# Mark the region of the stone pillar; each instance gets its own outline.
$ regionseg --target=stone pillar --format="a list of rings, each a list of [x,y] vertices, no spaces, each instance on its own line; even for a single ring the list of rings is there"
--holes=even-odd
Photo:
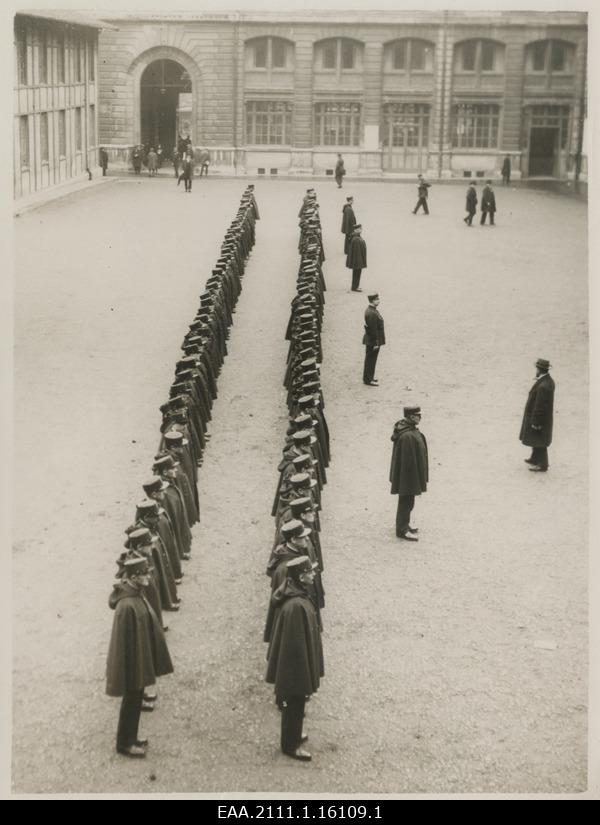
[[[524,40],[520,39],[516,41],[507,42],[505,53],[505,80],[504,99],[502,103],[502,130],[499,136],[498,157],[496,163],[496,170],[499,176],[504,156],[508,154],[511,159],[511,179],[520,179],[522,175],[522,164],[521,160],[523,124],[523,88],[525,73],[525,45]]]
[[[380,137],[381,107],[383,82],[383,42],[367,42],[364,51],[364,84],[363,107],[363,140],[361,148],[358,175],[382,176],[382,155]]]
[[[313,143],[313,41],[311,35],[299,32],[296,42],[295,55],[294,89],[292,123],[293,145],[291,151],[289,174],[305,175],[313,173],[312,149]]]

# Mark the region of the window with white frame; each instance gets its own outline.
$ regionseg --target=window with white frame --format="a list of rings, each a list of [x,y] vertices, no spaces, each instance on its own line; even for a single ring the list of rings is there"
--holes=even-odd
[[[314,144],[322,146],[358,146],[360,141],[361,119],[361,104],[354,102],[322,102],[315,104],[314,117]]]
[[[497,104],[461,103],[453,106],[453,147],[467,149],[486,149],[497,148],[498,142],[500,108]]]
[[[287,145],[292,143],[291,135],[292,107],[290,102],[284,101],[269,101],[246,101],[246,143],[252,145]]]

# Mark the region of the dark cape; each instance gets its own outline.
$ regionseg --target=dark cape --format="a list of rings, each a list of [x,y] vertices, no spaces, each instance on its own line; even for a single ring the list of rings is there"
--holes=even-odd
[[[391,439],[394,443],[390,471],[391,493],[402,495],[418,495],[426,491],[428,479],[428,453],[426,440],[422,433],[410,422],[403,419],[396,423]]]
[[[482,191],[481,206],[481,211],[484,212],[495,213],[496,211],[495,193],[490,187],[486,185]]]
[[[348,203],[344,205],[342,212],[342,219],[341,232],[346,235],[350,235],[357,223],[353,207]]]
[[[536,381],[529,393],[524,412],[520,434],[520,440],[524,445],[532,447],[548,447],[552,442],[553,420],[553,408],[555,384],[550,375],[545,374]],[[541,430],[533,430],[531,425],[540,426]]]
[[[126,583],[118,582],[109,598],[109,606],[115,611],[107,661],[107,678],[106,693],[111,696],[122,696],[155,683],[156,677],[173,672],[173,667],[162,628],[156,615],[141,592]]]
[[[316,609],[306,592],[287,577],[282,585],[273,593],[272,597],[277,609],[267,656],[266,682],[273,684],[276,695],[283,697],[290,696],[308,696],[318,691],[320,679],[324,674],[323,653]]]
[[[478,201],[477,197],[476,190],[470,187],[469,187],[467,191],[466,198],[466,204],[465,208],[468,214],[473,214],[476,212],[476,206]]]
[[[358,235],[352,237],[350,243],[346,263],[346,267],[350,269],[362,269],[367,268],[367,252],[366,243],[364,239]]]

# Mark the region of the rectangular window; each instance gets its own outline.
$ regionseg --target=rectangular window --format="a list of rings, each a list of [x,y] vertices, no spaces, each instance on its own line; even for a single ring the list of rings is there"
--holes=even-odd
[[[19,117],[20,156],[22,168],[29,167],[30,162],[29,141],[29,119],[27,115]]]
[[[95,44],[93,38],[89,42],[88,50],[89,70],[89,79],[91,82],[95,82]]]
[[[566,65],[565,49],[564,44],[553,41],[551,51],[551,72],[561,72],[565,71]]]
[[[281,101],[251,101],[246,103],[246,143],[257,145],[285,145],[291,143],[291,121],[292,107],[290,103]]]
[[[272,68],[285,68],[286,64],[285,43],[280,40],[274,39],[272,42]]]
[[[341,49],[341,67],[346,70],[353,69],[355,65],[355,49],[353,44],[346,42],[342,42]]]
[[[384,108],[384,119],[383,142],[385,146],[402,147],[428,147],[430,108],[429,104],[387,104]]]
[[[475,71],[477,41],[469,41],[463,44],[462,53],[462,67],[463,71]]]
[[[82,107],[78,107],[74,110],[75,124],[75,150],[81,153],[82,149]]]
[[[255,44],[254,51],[254,68],[267,68],[267,43],[266,39],[260,41]]]
[[[343,146],[358,146],[360,137],[360,103],[320,103],[315,105],[315,131],[314,140],[316,145]]]
[[[66,110],[59,110],[58,114],[59,148],[59,157],[66,157]]]
[[[482,41],[481,48],[481,71],[494,71],[495,65],[495,47],[493,43],[489,41]]]
[[[41,162],[49,162],[49,138],[48,115],[47,111],[40,114],[40,142]]]
[[[45,31],[40,32],[40,37],[38,46],[39,66],[39,72],[40,84],[45,85],[48,81],[48,36]]]
[[[454,107],[453,146],[460,148],[497,148],[499,117],[499,109],[498,105],[476,104],[462,104]]]
[[[95,106],[91,105],[89,108],[89,119],[88,136],[89,144],[92,148],[96,146],[96,117]]]
[[[411,57],[410,62],[411,70],[422,71],[426,69],[426,56],[427,48],[425,43],[414,39],[411,43]]]
[[[24,31],[17,32],[17,49],[18,71],[18,79],[19,85],[27,85],[28,79],[28,57],[26,35]]]
[[[542,72],[545,70],[546,51],[546,42],[534,44],[532,51],[532,65],[533,71]]]
[[[322,54],[323,68],[325,69],[336,69],[336,60],[337,44],[334,42],[324,45]]]
[[[406,70],[406,41],[402,41],[395,44],[393,51],[393,66],[395,70]]]
[[[77,40],[73,51],[74,63],[74,79],[77,83],[81,82],[82,75],[81,68],[81,45],[79,40]]]
[[[57,78],[59,83],[65,83],[65,42],[64,35],[59,35],[57,39]]]

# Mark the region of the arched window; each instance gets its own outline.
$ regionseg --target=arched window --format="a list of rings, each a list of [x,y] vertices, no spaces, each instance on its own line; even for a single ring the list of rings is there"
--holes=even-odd
[[[355,71],[361,68],[362,56],[362,43],[346,38],[334,38],[317,42],[314,49],[315,70],[336,73],[351,71]]]
[[[454,70],[456,74],[465,74],[478,75],[488,73],[504,73],[504,45],[496,41],[487,39],[472,39],[456,44],[454,60]]]
[[[386,71],[407,73],[418,72],[432,72],[435,45],[431,42],[420,39],[400,39],[386,44],[384,55],[384,66]]]
[[[293,68],[294,44],[284,39],[276,37],[262,37],[246,41],[246,54],[245,65],[248,70],[284,70]]]
[[[568,74],[573,72],[575,48],[573,44],[559,40],[540,40],[529,44],[526,48],[526,72],[532,74]]]

